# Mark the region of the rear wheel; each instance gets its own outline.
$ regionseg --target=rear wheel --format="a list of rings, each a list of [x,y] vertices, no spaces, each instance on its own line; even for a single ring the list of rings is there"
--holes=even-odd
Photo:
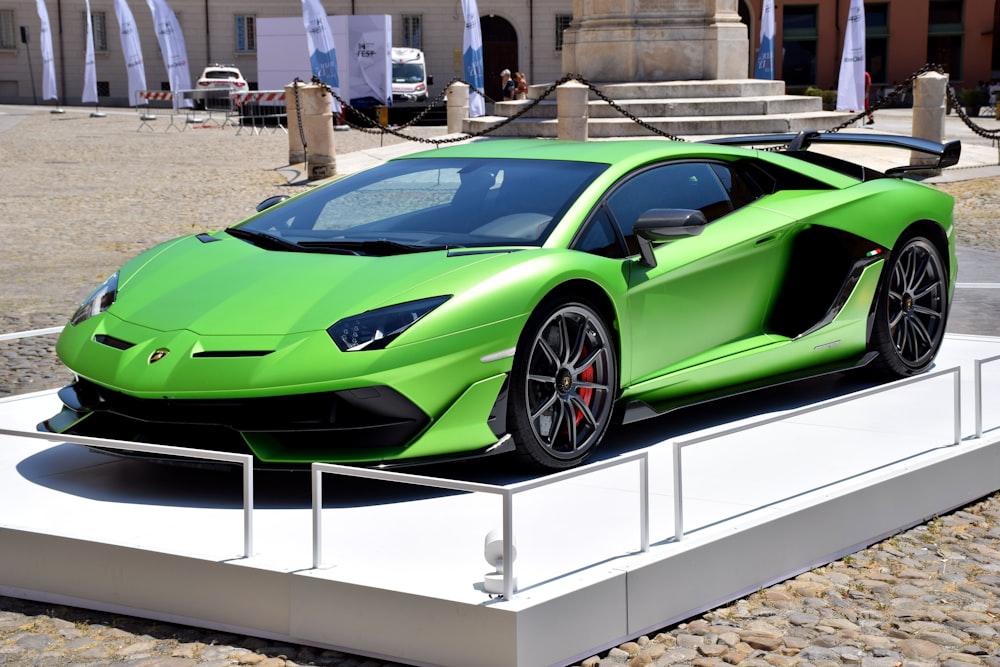
[[[601,440],[610,422],[618,381],[618,365],[615,345],[604,320],[591,306],[580,302],[544,304],[529,320],[518,344],[512,372],[511,399],[508,405],[508,423],[520,452],[535,463],[550,469],[568,468],[582,463]]]
[[[903,238],[893,251],[880,287],[872,336],[872,349],[880,354],[875,363],[875,370],[896,377],[913,375],[927,369],[932,362],[943,340],[948,310],[948,279],[944,261],[938,247],[924,236],[914,235]]]

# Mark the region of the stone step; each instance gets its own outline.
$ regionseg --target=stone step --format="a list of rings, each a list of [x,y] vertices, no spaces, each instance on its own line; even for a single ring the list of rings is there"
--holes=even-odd
[[[816,111],[808,113],[795,113],[772,115],[738,115],[691,117],[640,117],[643,122],[659,131],[678,136],[755,134],[796,132],[807,130],[827,131],[854,115],[849,113]],[[592,139],[604,139],[622,137],[659,136],[647,128],[625,117],[611,118],[591,118],[588,123],[588,136]],[[553,119],[520,117],[491,132],[489,136],[555,138],[558,134],[557,120]],[[473,135],[509,118],[502,116],[484,116],[479,118],[467,119],[463,122],[463,131]]]
[[[820,97],[786,95],[784,81],[736,79],[589,84],[592,88],[588,105],[588,133],[591,138],[631,137],[656,134],[630,118],[634,117],[660,131],[675,135],[720,135],[793,132],[816,129],[821,131],[833,128],[849,118],[852,114],[823,111]],[[464,120],[463,131],[475,133],[519,114],[515,119],[492,133],[501,136],[556,137],[557,96],[554,92],[537,104],[533,102],[550,89],[551,83],[529,87],[529,100],[493,103],[492,116]],[[611,100],[612,104],[598,96],[595,90]]]
[[[778,80],[739,79],[741,80],[706,80],[616,83],[594,84],[602,93],[614,99],[693,98],[738,97],[780,96],[785,94],[785,82]]]
[[[700,98],[652,98],[646,99],[612,98],[615,105],[637,117],[657,116],[662,117],[715,116],[726,115],[759,115],[822,112],[822,101],[819,97],[780,95],[775,96]],[[605,100],[595,99],[588,103],[590,118],[610,118],[622,116],[621,112]],[[556,102],[550,98],[540,102],[524,113],[522,117],[537,118],[556,118]],[[515,115],[531,104],[531,100],[507,102],[494,103],[493,115],[508,117]]]

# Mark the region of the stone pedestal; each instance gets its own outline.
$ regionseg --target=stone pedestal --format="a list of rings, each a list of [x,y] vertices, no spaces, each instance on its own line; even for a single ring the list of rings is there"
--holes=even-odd
[[[564,33],[563,72],[580,74],[589,81],[600,82],[622,81],[627,82],[684,80],[744,79],[748,76],[749,48],[747,28],[740,20],[737,10],[737,0],[573,0],[574,20]]]
[[[447,130],[449,134],[453,134],[462,132],[462,126],[465,119],[469,117],[469,85],[459,82],[454,82],[449,86],[447,96]]]
[[[589,116],[588,107],[588,97],[590,89],[586,86],[574,80],[561,85],[557,89],[557,137],[561,140],[587,141]]]
[[[301,120],[305,143],[306,171],[308,180],[319,180],[336,176],[336,164],[334,140],[333,119],[331,108],[331,97],[325,86],[308,84],[299,88],[299,97],[298,102],[301,113]]]
[[[915,80],[913,89],[914,99],[912,111],[912,136],[940,143],[944,140],[945,119],[947,111],[945,99],[949,76],[933,72],[929,72],[920,76]],[[913,151],[910,160],[910,165],[932,165],[937,163],[937,158]]]

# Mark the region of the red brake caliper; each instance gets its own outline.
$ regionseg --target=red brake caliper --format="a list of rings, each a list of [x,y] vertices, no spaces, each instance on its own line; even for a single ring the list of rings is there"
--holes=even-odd
[[[590,407],[594,391],[594,389],[588,387],[579,389],[580,398]],[[592,364],[582,371],[580,375],[580,379],[585,382],[591,382],[594,377],[594,369]],[[576,424],[579,424],[583,419],[583,413],[577,409],[575,417]],[[588,354],[588,350],[585,345],[581,353],[581,358],[585,358]]]

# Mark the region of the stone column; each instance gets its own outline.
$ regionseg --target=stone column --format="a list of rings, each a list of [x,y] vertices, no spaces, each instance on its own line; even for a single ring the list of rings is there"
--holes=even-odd
[[[588,111],[589,87],[573,80],[559,86],[556,91],[557,97],[557,134],[559,140],[587,141],[589,135],[588,131],[589,109]]]
[[[593,82],[637,82],[681,80],[747,79],[749,59],[749,44],[746,26],[739,19],[736,0],[573,0],[574,20],[564,33],[563,68],[565,72],[576,73]]]
[[[914,99],[912,113],[912,136],[940,143],[944,140],[946,105],[945,99],[949,76],[930,71],[916,78],[914,85]],[[937,163],[937,158],[916,152],[911,152],[910,165],[932,165]]]
[[[447,91],[447,130],[449,134],[461,133],[463,130],[463,122],[469,115],[469,86],[461,82],[453,82]]]
[[[324,86],[309,84],[299,88],[299,104],[301,111],[303,129],[305,138],[306,176],[308,180],[319,180],[336,175],[333,118],[331,110],[331,96]]]

